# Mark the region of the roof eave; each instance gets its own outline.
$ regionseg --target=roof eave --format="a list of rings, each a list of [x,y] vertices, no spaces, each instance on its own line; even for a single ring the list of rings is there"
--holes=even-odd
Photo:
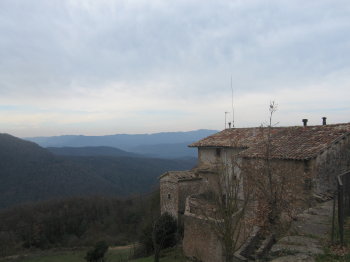
[[[206,148],[230,148],[245,149],[249,147],[247,146],[237,146],[221,145],[194,145],[190,144],[192,145],[188,145],[188,147]]]
[[[317,155],[313,155],[315,156],[299,158],[293,157],[272,157],[269,159],[274,160],[284,160],[301,161],[308,161],[317,157]],[[240,156],[244,159],[266,159],[265,157],[261,156]]]

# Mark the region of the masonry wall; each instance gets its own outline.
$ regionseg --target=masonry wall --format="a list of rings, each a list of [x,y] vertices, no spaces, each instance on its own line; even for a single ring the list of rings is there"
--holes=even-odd
[[[203,147],[199,147],[198,150],[198,164],[200,165],[205,164],[214,165],[218,163],[226,163],[231,166],[232,166],[232,162],[233,156],[238,154],[241,150],[242,149],[224,148],[219,148],[221,147],[215,148]]]
[[[273,180],[280,191],[281,189],[281,197],[285,197],[290,201],[294,202],[296,206],[303,207],[307,207],[310,205],[310,201],[313,188],[312,180],[313,176],[313,161],[293,160],[272,159],[270,163],[270,168],[273,175]],[[263,183],[267,191],[269,187],[267,177],[264,173],[266,170],[266,163],[263,159],[245,158],[242,165],[242,175],[244,178],[244,190],[249,190],[254,191],[254,189],[257,185],[257,183]]]
[[[178,191],[179,193],[178,206],[179,204],[179,212],[180,214],[184,214],[185,210],[186,200],[187,197],[195,194],[199,194],[205,191],[206,186],[206,182],[200,178],[196,179],[192,179],[184,180],[179,181]]]
[[[314,179],[315,189],[316,192],[320,193],[324,192],[328,190],[336,190],[336,177],[341,174],[349,170],[350,170],[350,138],[348,135],[342,139],[327,149],[322,153],[314,160],[315,164],[314,163],[315,167],[314,171],[315,175]]]
[[[206,164],[214,164],[217,162],[218,158],[217,154],[216,153],[216,148],[198,148],[198,163],[199,165]]]
[[[222,247],[219,240],[211,228],[210,224],[206,221],[198,218],[194,216],[185,215],[184,220],[184,228],[183,251],[186,257],[194,257],[203,262],[219,262],[223,261]]]
[[[178,218],[178,188],[178,183],[170,180],[162,178],[160,181],[160,202],[161,214],[167,212],[174,216],[177,220]]]
[[[181,222],[181,215],[184,214],[186,198],[191,195],[198,194],[202,193],[213,187],[216,183],[213,182],[215,181],[214,176],[218,174],[210,173],[201,174],[201,177],[196,178],[182,179],[179,180],[170,173],[160,179],[160,202],[161,214],[167,212],[171,214]]]

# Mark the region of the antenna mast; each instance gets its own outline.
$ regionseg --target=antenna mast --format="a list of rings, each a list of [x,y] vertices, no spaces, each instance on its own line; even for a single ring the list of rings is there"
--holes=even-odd
[[[225,112],[225,125],[224,129],[226,129],[227,120],[226,116],[228,116],[226,115],[230,113],[226,111]]]
[[[233,92],[232,77],[232,73],[231,76],[231,84],[232,98],[232,125],[233,129],[235,125],[234,122],[234,107]]]

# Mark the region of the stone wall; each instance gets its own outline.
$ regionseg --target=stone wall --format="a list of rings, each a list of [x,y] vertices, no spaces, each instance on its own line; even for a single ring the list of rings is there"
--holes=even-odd
[[[206,182],[202,178],[198,178],[196,179],[191,179],[181,180],[179,181],[178,190],[178,196],[179,194],[178,200],[179,212],[180,214],[184,214],[185,210],[186,200],[187,197],[192,195],[202,193],[204,190]]]
[[[178,183],[174,181],[172,181],[168,179],[161,179],[160,182],[160,202],[161,214],[167,212],[174,216],[177,220],[178,218],[178,205],[179,207],[178,200]]]
[[[281,192],[281,197],[285,197],[289,203],[295,203],[295,206],[302,208],[308,207],[312,193],[313,163],[312,161],[275,159],[270,160],[270,168],[273,175],[273,182],[279,192]],[[263,159],[249,158],[245,158],[243,161],[242,170],[242,174],[244,181],[243,190],[254,191],[258,184],[265,185],[267,191],[269,186],[266,174],[266,163]]]
[[[271,161],[271,168],[272,172],[280,174],[286,174],[286,176],[290,177],[289,181],[296,186],[297,186],[299,191],[302,189],[309,189],[316,193],[323,193],[329,190],[335,190],[336,182],[336,176],[349,170],[350,170],[350,136],[344,136],[344,137],[326,149],[316,157],[308,160],[293,160],[283,159],[279,160],[273,159]],[[261,159],[247,158],[243,160],[244,173],[250,172],[248,173],[256,172],[263,164]]]
[[[315,189],[317,193],[322,193],[328,190],[336,190],[336,177],[341,174],[349,170],[350,170],[350,136],[345,136],[323,152],[316,158],[315,163],[315,179],[314,177],[315,185]]]
[[[189,171],[170,171],[164,174],[160,178],[160,200],[161,214],[167,212],[171,214],[179,220],[182,218],[178,215],[184,215],[186,198],[191,195],[199,194],[207,191],[212,190],[217,186],[217,180],[218,174],[210,168],[209,169],[205,168],[197,168]]]
[[[206,164],[210,164],[208,165],[215,164],[217,161],[218,157],[216,152],[216,148],[198,148],[198,163],[199,165]]]
[[[198,162],[199,166],[204,164],[213,165],[217,164],[218,163],[225,163],[232,167],[232,162],[233,156],[238,154],[243,149],[227,148],[223,148],[217,147],[219,148],[213,148],[199,147],[198,150]]]
[[[192,215],[186,213],[184,217],[184,228],[183,251],[185,256],[190,258],[194,257],[203,262],[219,262],[223,261],[222,247],[220,242],[218,238],[211,228],[210,222]]]
[[[178,171],[176,172],[168,172],[163,175],[160,179],[160,200],[161,214],[167,212],[174,216],[176,219],[181,220],[180,216],[184,214],[186,198],[191,195],[200,193],[205,191],[208,185],[207,179],[202,179],[202,177],[195,177],[193,172],[187,171]],[[189,178],[184,178],[187,176]]]

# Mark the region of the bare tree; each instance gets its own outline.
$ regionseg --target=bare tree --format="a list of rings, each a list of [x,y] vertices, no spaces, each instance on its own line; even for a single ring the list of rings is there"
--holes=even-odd
[[[265,174],[267,178],[268,186],[265,190],[267,191],[267,202],[269,207],[268,218],[271,225],[275,225],[278,220],[280,213],[278,207],[278,200],[279,202],[278,196],[279,198],[278,190],[275,184],[278,182],[281,182],[283,188],[283,181],[278,181],[274,181],[273,177],[273,173],[271,165],[271,149],[272,143],[271,145],[272,139],[272,122],[273,114],[277,111],[277,106],[274,101],[270,103],[269,110],[269,120],[267,128],[267,136],[266,145],[265,160],[264,158],[266,164],[264,170],[265,168]]]
[[[244,234],[246,230],[244,220],[249,200],[249,190],[244,195],[241,185],[239,164],[235,155],[230,156],[232,162],[217,163],[217,171],[216,184],[208,191],[201,196],[207,203],[206,205],[202,205],[200,211],[202,215],[208,223],[220,241],[223,249],[223,253],[226,262],[230,262],[234,261],[234,254],[244,239]]]
[[[218,192],[216,200],[217,208],[217,214],[218,216],[213,225],[214,230],[219,237],[222,243],[226,262],[232,262],[234,253],[240,246],[240,240],[245,236],[241,233],[246,230],[244,222],[247,207],[250,199],[249,196],[249,191],[246,191],[246,194],[242,195],[243,192],[241,186],[239,172],[238,174],[239,166],[235,156],[232,156],[232,160],[233,166],[228,166],[224,165],[219,172],[218,184]]]
[[[245,161],[244,169],[245,171],[245,183],[254,193],[254,198],[257,205],[255,217],[255,223],[265,228],[272,233],[276,233],[281,225],[281,215],[291,216],[295,213],[297,200],[300,195],[300,184],[302,186],[306,177],[296,170],[293,161],[284,161],[283,163],[273,158],[273,152],[279,149],[274,144],[273,131],[274,133],[273,115],[277,109],[277,105],[271,101],[269,108],[269,119],[267,125],[260,127],[263,134],[264,140],[262,144],[262,155],[250,161]]]

